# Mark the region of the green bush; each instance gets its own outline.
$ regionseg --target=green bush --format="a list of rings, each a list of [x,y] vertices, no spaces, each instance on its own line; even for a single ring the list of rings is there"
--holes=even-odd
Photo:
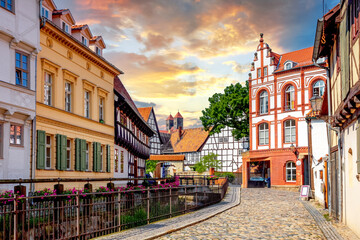
[[[235,177],[235,175],[231,172],[215,172],[215,175],[219,177],[227,177],[230,183],[232,183],[234,181]]]

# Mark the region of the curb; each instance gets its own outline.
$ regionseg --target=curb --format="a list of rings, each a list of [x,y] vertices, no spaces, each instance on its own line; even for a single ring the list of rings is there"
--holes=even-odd
[[[331,224],[331,223],[325,220],[325,219],[320,213],[317,209],[307,202],[303,201],[302,202],[302,203],[307,211],[311,214],[315,221],[318,226],[322,232],[326,239],[333,240],[343,240],[343,239],[336,230]]]

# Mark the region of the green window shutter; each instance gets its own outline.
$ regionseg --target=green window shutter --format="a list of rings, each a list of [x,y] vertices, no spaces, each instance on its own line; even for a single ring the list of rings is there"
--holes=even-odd
[[[61,170],[67,170],[67,136],[63,135],[61,135]]]
[[[96,172],[98,171],[97,164],[98,160],[97,147],[98,146],[96,142],[93,142],[93,171]]]
[[[62,170],[61,167],[61,136],[60,134],[56,134],[56,169],[58,170]]]
[[[81,171],[81,139],[77,138],[75,140],[75,170],[77,171]]]
[[[106,164],[107,168],[106,170],[107,172],[111,172],[111,157],[110,152],[111,150],[110,145],[106,145]]]
[[[86,140],[82,139],[80,140],[81,146],[81,161],[80,159],[81,165],[80,163],[81,167],[81,171],[86,171]]]
[[[101,159],[101,144],[99,143],[97,143],[97,171],[99,172],[104,169],[102,169],[103,164],[102,161],[104,159]],[[104,152],[103,154],[105,154]]]
[[[37,130],[37,169],[45,169],[45,139],[46,139],[45,135],[45,131],[39,130]]]
[[[341,71],[341,89],[342,87],[341,98],[345,99],[349,91],[350,87],[350,66],[349,59],[350,61],[349,52],[350,37],[349,24],[349,15],[348,10],[344,14],[342,22],[340,24],[340,49]]]

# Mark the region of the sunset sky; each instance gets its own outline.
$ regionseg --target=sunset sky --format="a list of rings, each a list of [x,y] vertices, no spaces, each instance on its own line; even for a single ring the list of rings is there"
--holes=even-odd
[[[208,106],[208,98],[217,92],[222,92],[224,88],[232,83],[247,81],[251,61],[259,40],[259,34],[264,32],[264,39],[276,53],[282,53],[312,46],[314,41],[317,19],[323,15],[322,0],[54,0],[58,8],[69,8],[78,24],[88,24],[94,35],[102,35],[107,46],[104,57],[125,72],[120,78],[138,106],[154,106],[159,127],[165,130],[165,119],[171,112],[174,116],[179,109],[184,118],[185,128],[200,126],[201,110]],[[332,8],[340,0],[326,0],[326,9]]]

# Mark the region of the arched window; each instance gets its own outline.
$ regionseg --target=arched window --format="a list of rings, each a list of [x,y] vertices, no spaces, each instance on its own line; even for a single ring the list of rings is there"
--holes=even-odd
[[[287,143],[291,143],[296,142],[296,129],[295,120],[288,120],[284,122],[284,142]]]
[[[259,145],[265,145],[269,144],[269,128],[267,123],[263,123],[259,125]]]
[[[268,113],[268,94],[266,90],[263,90],[260,94],[259,98],[260,104],[260,114],[264,114]]]
[[[285,93],[285,110],[287,111],[294,110],[295,108],[295,90],[293,85],[290,85],[286,88]]]
[[[288,63],[285,63],[284,69],[287,70],[292,68],[292,63],[290,62],[286,62]]]
[[[325,84],[323,80],[320,80],[316,81],[313,85],[313,96],[323,96],[325,88]]]
[[[286,181],[289,182],[296,182],[296,167],[294,162],[289,161],[289,162],[286,163]]]

